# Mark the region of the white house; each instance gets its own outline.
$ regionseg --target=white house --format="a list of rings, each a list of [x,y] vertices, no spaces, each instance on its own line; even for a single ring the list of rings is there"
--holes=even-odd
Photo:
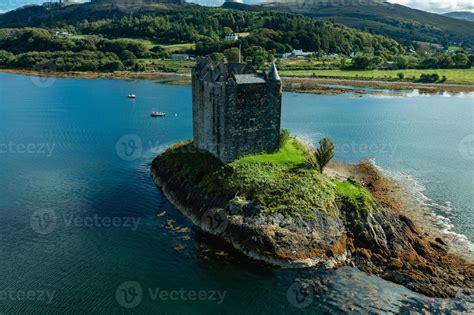
[[[315,53],[313,52],[305,52],[302,50],[298,50],[295,49],[291,52],[291,56],[294,57],[305,57],[310,56]]]
[[[64,32],[66,31],[58,32],[59,31],[55,32],[55,33],[56,36],[69,37],[73,35],[68,32]]]
[[[190,55],[186,54],[172,54],[171,57],[172,60],[191,60]]]
[[[239,39],[237,38],[239,38],[237,34],[233,33],[225,35],[225,40],[228,41],[235,41]]]

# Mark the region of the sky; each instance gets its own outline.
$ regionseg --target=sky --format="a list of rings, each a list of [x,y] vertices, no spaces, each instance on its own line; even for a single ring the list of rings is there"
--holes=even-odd
[[[423,10],[436,13],[442,13],[454,11],[469,11],[474,12],[474,0],[387,0],[390,2],[404,5],[409,7]],[[20,7],[29,4],[39,4],[45,2],[45,0],[0,0],[0,13]],[[192,1],[193,2],[200,2],[204,4],[214,3],[218,5],[224,1],[222,0],[200,0]],[[245,3],[254,3],[260,0],[241,0]]]

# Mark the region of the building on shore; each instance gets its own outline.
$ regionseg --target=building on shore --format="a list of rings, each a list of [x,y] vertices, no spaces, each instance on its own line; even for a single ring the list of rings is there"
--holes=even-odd
[[[239,39],[239,36],[237,34],[233,33],[225,35],[225,38],[223,38],[227,41],[235,41]]]
[[[281,113],[282,84],[275,65],[273,64],[268,72],[257,73],[250,64],[240,63],[215,63],[207,57],[199,60],[192,73],[193,123],[193,138],[195,146],[200,149],[208,151],[222,162],[226,163],[248,154],[277,152],[279,148]]]

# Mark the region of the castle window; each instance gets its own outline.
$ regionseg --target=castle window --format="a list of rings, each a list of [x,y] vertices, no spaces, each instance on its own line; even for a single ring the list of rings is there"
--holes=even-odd
[[[256,120],[255,118],[251,118],[249,121],[249,127],[253,128],[254,127],[256,126]]]

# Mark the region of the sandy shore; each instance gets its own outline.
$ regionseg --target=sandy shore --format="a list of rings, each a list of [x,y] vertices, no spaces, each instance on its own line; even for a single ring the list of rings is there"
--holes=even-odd
[[[431,94],[436,94],[446,92],[455,94],[456,93],[474,92],[474,85],[448,84],[430,84],[406,82],[378,81],[328,78],[283,77],[283,87],[284,91],[317,94],[334,95],[346,93],[385,95],[401,95],[403,90],[412,90],[417,89],[420,93]],[[135,80],[167,80],[163,83],[169,84],[184,85],[191,85],[190,73],[145,72],[135,72],[123,71],[110,73],[92,72],[46,72],[30,70],[16,69],[0,69],[0,72],[35,76],[69,78],[100,79]]]

